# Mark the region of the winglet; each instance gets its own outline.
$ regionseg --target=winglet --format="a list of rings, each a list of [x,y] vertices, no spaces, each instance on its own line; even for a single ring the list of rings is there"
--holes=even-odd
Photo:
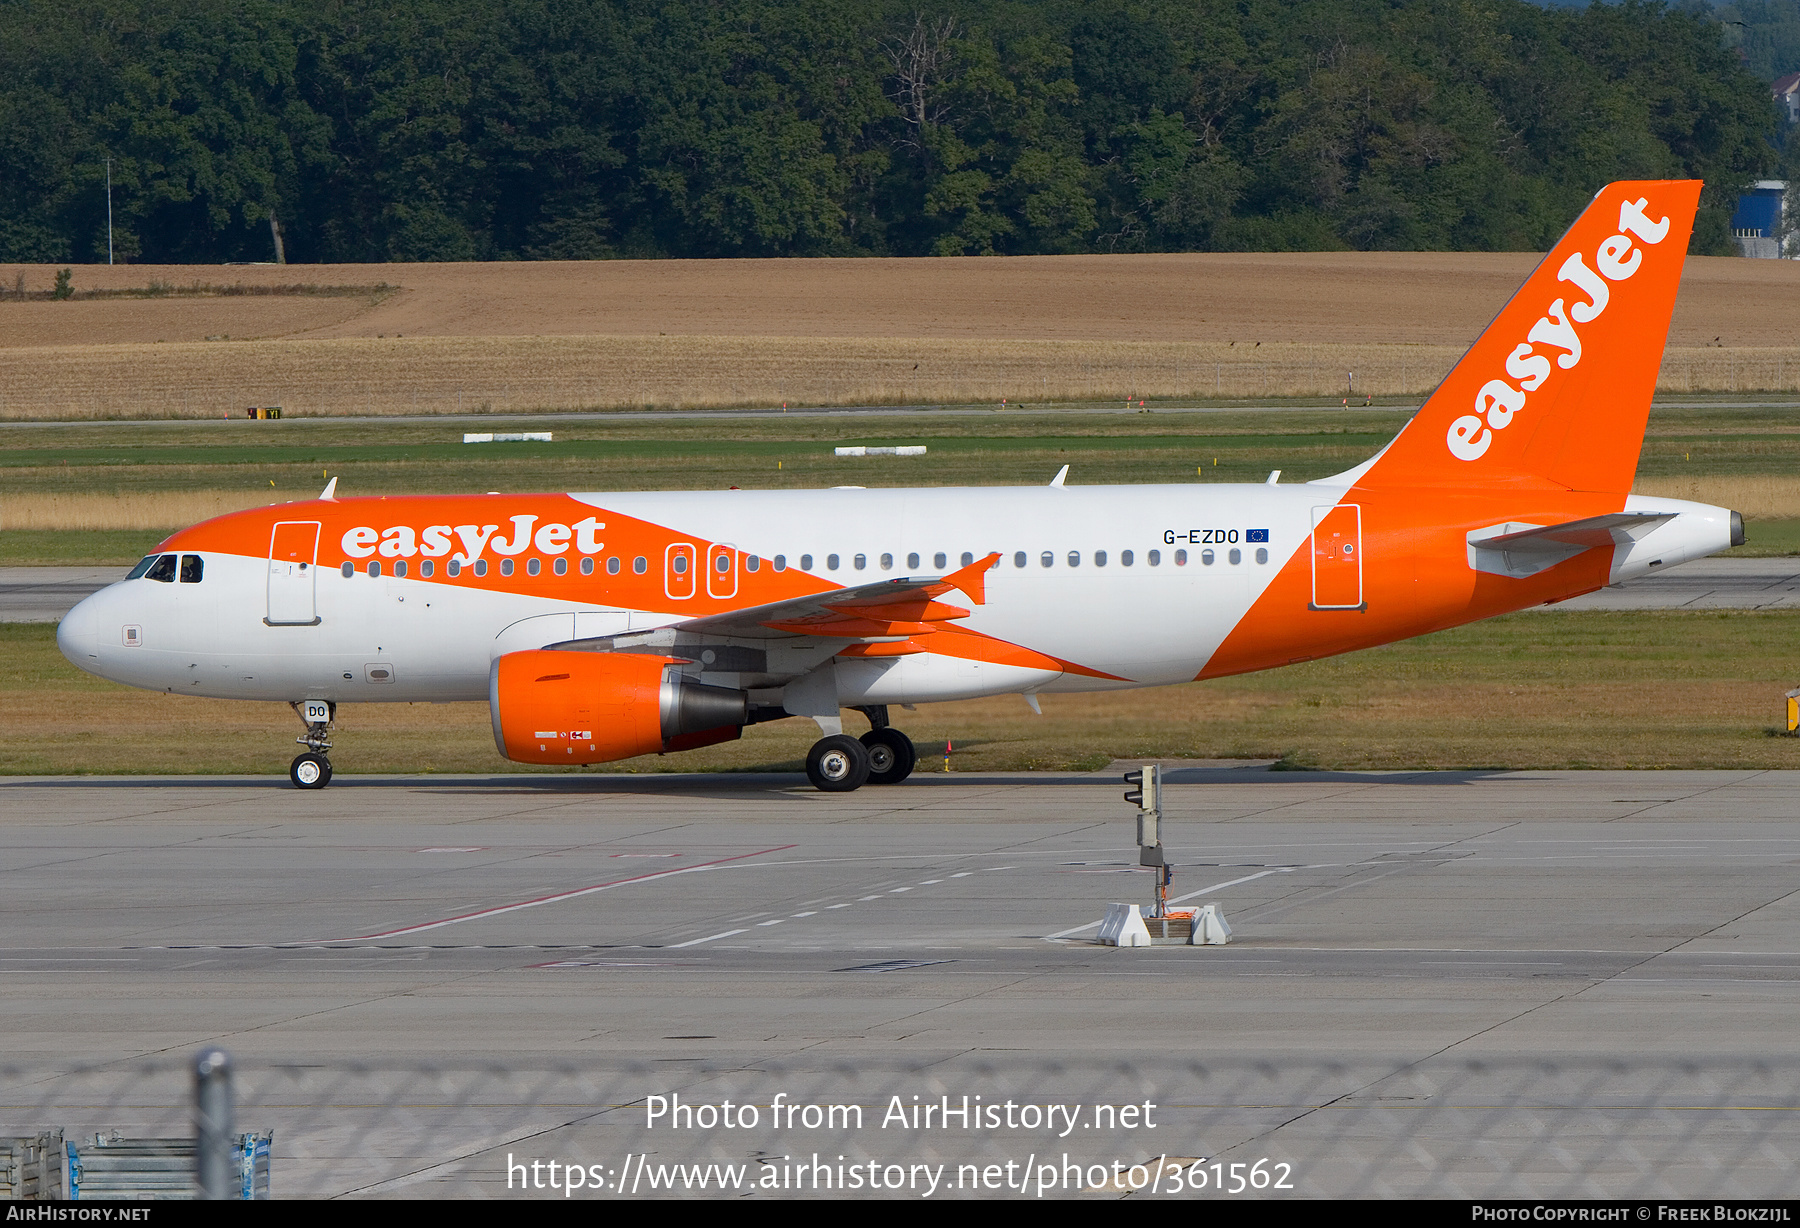
[[[336,477],[332,477],[319,497],[319,501],[334,501],[335,497],[335,491],[338,479]]]
[[[1001,556],[997,551],[971,564],[945,576],[943,582],[959,590],[969,597],[975,605],[985,605],[985,573],[993,567]]]
[[[1048,485],[1053,488],[1062,488],[1070,469],[1070,464],[1064,464]]]

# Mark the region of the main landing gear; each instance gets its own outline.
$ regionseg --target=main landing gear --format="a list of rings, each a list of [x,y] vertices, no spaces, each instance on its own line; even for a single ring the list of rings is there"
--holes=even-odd
[[[912,773],[917,761],[917,752],[910,738],[898,730],[887,726],[870,730],[859,740],[866,749],[869,761],[868,784],[898,784]]]
[[[308,748],[306,752],[295,757],[290,766],[290,778],[295,787],[302,789],[322,789],[331,781],[333,771],[327,755],[331,747],[329,728],[335,716],[335,704],[322,701],[297,701],[289,704],[306,726],[306,733],[295,742]]]
[[[850,792],[866,783],[881,785],[900,783],[912,773],[917,761],[917,752],[909,737],[888,725],[885,706],[862,708],[874,727],[859,739],[846,734],[829,735],[814,744],[807,756],[806,768],[809,779],[819,790],[829,792]]]

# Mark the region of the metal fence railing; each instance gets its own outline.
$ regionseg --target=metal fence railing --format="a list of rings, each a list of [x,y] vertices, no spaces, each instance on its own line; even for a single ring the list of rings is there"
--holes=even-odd
[[[1391,1062],[1273,1059],[1268,1062],[1167,1059],[1067,1062],[1002,1055],[934,1063],[596,1062],[241,1063],[229,1078],[231,1128],[209,1134],[220,1110],[197,1113],[193,1066],[129,1062],[73,1069],[0,1067],[0,1134],[36,1139],[61,1130],[75,1159],[87,1139],[108,1146],[200,1136],[196,1156],[217,1145],[224,1196],[707,1197],[757,1190],[786,1196],[979,1197],[1017,1196],[1580,1198],[1722,1199],[1791,1197],[1800,1153],[1800,1061],[1599,1059]],[[67,1189],[60,1174],[43,1188]]]

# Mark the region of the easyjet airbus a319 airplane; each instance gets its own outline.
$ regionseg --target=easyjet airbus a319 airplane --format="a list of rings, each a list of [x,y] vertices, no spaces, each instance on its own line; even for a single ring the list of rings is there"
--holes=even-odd
[[[60,650],[80,668],[112,680],[171,693],[292,703],[307,727],[290,776],[303,789],[329,782],[328,737],[339,702],[487,700],[500,753],[534,764],[591,764],[735,740],[745,725],[790,716],[813,719],[823,733],[806,760],[811,781],[832,792],[903,781],[915,765],[913,743],[887,719],[891,706],[974,697],[1150,687],[1261,670],[1403,639],[1594,590],[1742,542],[1742,518],[1727,509],[1629,494],[1698,199],[1697,181],[1613,183],[1600,193],[1397,437],[1373,459],[1334,477],[1298,484],[1005,487],[342,498],[283,504],[214,519],[173,535],[124,579],[79,603],[58,628]],[[843,733],[842,709],[863,712],[873,728],[859,739]]]

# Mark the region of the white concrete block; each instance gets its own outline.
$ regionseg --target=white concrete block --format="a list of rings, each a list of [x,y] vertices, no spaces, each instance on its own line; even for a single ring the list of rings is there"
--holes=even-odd
[[[1232,931],[1220,912],[1218,904],[1206,904],[1201,907],[1195,917],[1190,941],[1192,945],[1227,945],[1230,941]]]
[[[1121,903],[1109,903],[1099,930],[1098,939],[1102,944],[1125,947],[1148,946],[1152,943],[1139,906]]]

